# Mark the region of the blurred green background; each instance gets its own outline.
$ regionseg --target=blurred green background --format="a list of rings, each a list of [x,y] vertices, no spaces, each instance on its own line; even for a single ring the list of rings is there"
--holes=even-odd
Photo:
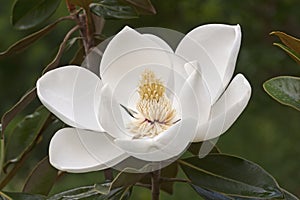
[[[234,125],[217,142],[222,151],[244,157],[259,164],[274,176],[282,187],[300,196],[300,113],[291,108],[283,106],[271,99],[263,90],[262,86],[263,82],[272,77],[280,75],[294,75],[299,76],[300,68],[295,62],[280,49],[271,44],[279,39],[268,35],[275,30],[280,30],[300,38],[300,23],[299,0],[251,0],[247,1],[231,0],[166,0],[162,1],[152,0],[158,15],[150,16],[143,16],[139,19],[116,21],[106,21],[103,33],[107,36],[117,33],[125,24],[136,28],[140,27],[155,26],[169,28],[185,33],[197,26],[208,23],[217,23],[240,24],[243,36],[241,49],[235,73],[241,72],[247,77],[253,87],[253,95],[247,108]],[[8,109],[29,89],[33,87],[42,70],[54,57],[58,46],[72,23],[63,22],[55,31],[39,41],[23,53],[0,60],[0,116]],[[8,46],[34,30],[21,32],[13,29],[9,22],[12,2],[2,0],[0,8],[0,50],[4,51]],[[192,190],[183,184],[177,183],[174,197],[163,193],[161,199],[168,199],[199,198]],[[150,193],[142,189],[136,189],[132,199],[147,199]],[[48,22],[67,13],[63,1],[58,11]],[[61,64],[66,64],[65,60]]]

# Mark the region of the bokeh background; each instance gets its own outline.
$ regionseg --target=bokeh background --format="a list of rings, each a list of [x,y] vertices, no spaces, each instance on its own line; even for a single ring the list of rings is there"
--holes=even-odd
[[[251,83],[253,90],[253,95],[247,108],[234,125],[218,140],[218,145],[222,151],[228,153],[244,157],[259,164],[276,178],[281,186],[300,196],[300,113],[293,109],[279,104],[264,92],[262,86],[263,82],[272,77],[280,75],[300,75],[300,67],[280,49],[271,44],[279,40],[273,36],[268,36],[271,31],[280,30],[300,38],[300,23],[299,0],[251,0],[247,1],[231,0],[166,0],[162,1],[152,0],[158,14],[151,16],[143,16],[138,19],[115,21],[106,21],[103,34],[109,36],[116,34],[125,24],[136,28],[151,26],[170,28],[185,33],[193,28],[202,24],[215,23],[240,24],[242,29],[242,45],[235,73],[243,73]],[[22,53],[0,60],[0,116],[8,109],[29,89],[33,87],[43,68],[54,58],[57,48],[67,31],[71,27],[71,23],[64,22],[53,32]],[[13,2],[1,0],[0,13],[0,51],[4,51],[11,44],[35,30],[23,31],[14,30],[10,24],[10,12]],[[199,198],[193,190],[183,184],[176,183],[174,196],[162,193],[162,199],[181,199],[186,198],[195,199]],[[67,188],[72,186],[94,181],[88,174],[85,181],[75,175],[69,179],[72,184],[63,187]],[[133,199],[150,199],[150,193],[142,189],[134,189]],[[67,14],[64,2],[62,1],[60,8],[48,22],[52,21],[59,16]],[[68,57],[62,60],[61,65],[66,64]]]

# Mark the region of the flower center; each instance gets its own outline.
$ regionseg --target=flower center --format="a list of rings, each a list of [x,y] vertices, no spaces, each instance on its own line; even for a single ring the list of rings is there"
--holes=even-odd
[[[138,101],[136,106],[138,113],[134,117],[134,121],[129,124],[129,128],[131,132],[135,134],[134,138],[149,137],[153,137],[166,130],[171,126],[179,120],[175,121],[176,114],[176,110],[172,108],[171,102],[166,95],[165,92],[166,89],[162,82],[156,77],[153,71],[149,70],[145,70],[142,74],[140,83],[138,88],[138,92],[140,97]]]

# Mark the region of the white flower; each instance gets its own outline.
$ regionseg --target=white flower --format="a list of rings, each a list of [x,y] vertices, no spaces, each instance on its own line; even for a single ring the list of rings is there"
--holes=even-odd
[[[183,153],[191,142],[203,141],[218,137],[230,127],[246,106],[250,98],[251,88],[245,77],[239,73],[230,81],[233,74],[241,40],[241,33],[239,25],[233,26],[217,24],[211,24],[198,27],[187,34],[178,44],[175,51],[162,39],[152,34],[142,34],[128,27],[124,28],[108,43],[101,60],[99,77],[85,68],[76,66],[66,66],[51,71],[42,76],[37,83],[38,96],[42,103],[53,113],[65,123],[71,127],[58,130],[50,142],[49,153],[51,164],[59,170],[73,172],[83,172],[99,170],[120,165],[131,158],[142,162],[157,163],[174,160]]]

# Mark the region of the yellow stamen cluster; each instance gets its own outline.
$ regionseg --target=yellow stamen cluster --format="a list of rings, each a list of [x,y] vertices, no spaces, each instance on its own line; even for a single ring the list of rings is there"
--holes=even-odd
[[[141,76],[141,80],[138,88],[138,92],[140,96],[137,106],[138,114],[135,116],[136,120],[129,124],[130,131],[135,134],[135,138],[146,137],[153,137],[166,130],[175,123],[176,110],[172,108],[171,102],[165,94],[165,87],[161,81],[157,79],[153,71],[147,69]]]
[[[162,97],[165,92],[165,88],[159,79],[156,78],[154,72],[149,70],[146,70],[142,75],[140,84],[139,88],[139,92],[138,90],[141,99],[148,100],[157,100]]]

